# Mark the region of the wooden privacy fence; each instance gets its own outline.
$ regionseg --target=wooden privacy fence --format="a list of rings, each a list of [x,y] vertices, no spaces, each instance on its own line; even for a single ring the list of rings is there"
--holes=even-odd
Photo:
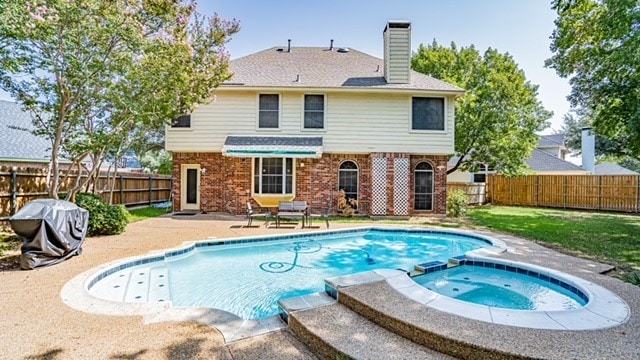
[[[447,192],[449,193],[456,190],[461,190],[465,192],[468,196],[469,200],[469,204],[483,204],[487,201],[486,198],[486,183],[474,183],[452,182],[447,182]]]
[[[13,168],[4,166],[0,168],[0,221],[6,220],[28,202],[38,198],[46,198],[48,195],[46,191],[46,171],[38,168]],[[167,175],[153,175],[137,173],[122,173],[115,176],[112,204],[122,204],[126,206],[145,205],[169,201],[171,197],[172,177]],[[104,189],[97,193],[106,201],[109,201],[110,193],[109,183],[111,179],[106,173],[100,175],[97,181],[96,189]],[[70,176],[66,183],[62,184],[60,192],[64,192],[74,184],[78,174]]]
[[[488,179],[489,197],[490,202],[497,205],[511,205],[603,210],[640,213],[640,175],[536,175],[507,178],[500,175],[490,175]]]

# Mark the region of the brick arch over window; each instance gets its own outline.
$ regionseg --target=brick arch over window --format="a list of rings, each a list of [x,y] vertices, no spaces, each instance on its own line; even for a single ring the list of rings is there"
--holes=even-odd
[[[357,201],[359,198],[359,167],[357,163],[352,160],[346,160],[339,164],[338,177],[338,190],[344,190],[347,200],[352,199]]]
[[[434,175],[434,167],[430,162],[422,161],[415,166],[414,173],[414,209],[417,211],[433,211],[434,207],[434,187],[435,182]]]

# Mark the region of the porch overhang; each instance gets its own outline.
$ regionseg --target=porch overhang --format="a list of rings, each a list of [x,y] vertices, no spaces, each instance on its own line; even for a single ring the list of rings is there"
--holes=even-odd
[[[323,137],[290,137],[268,136],[228,136],[222,149],[223,156],[233,157],[254,158],[260,157],[265,158],[283,157],[294,158],[321,158],[323,150]]]

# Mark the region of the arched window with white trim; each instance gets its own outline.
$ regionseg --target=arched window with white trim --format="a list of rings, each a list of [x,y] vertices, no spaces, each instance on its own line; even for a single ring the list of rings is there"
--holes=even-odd
[[[346,197],[347,201],[352,199],[358,201],[358,190],[359,176],[358,167],[356,163],[352,161],[345,161],[339,166],[338,186],[338,190],[344,190]]]
[[[414,209],[420,211],[429,211],[433,210],[434,179],[434,173],[432,165],[427,162],[422,162],[416,165],[414,176],[414,201],[415,199]]]

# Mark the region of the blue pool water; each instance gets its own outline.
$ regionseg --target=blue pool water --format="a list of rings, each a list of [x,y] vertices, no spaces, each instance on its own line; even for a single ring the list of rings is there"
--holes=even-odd
[[[485,267],[471,266],[461,266],[418,276],[413,278],[414,281],[432,291],[460,300],[493,307],[520,310],[548,311],[577,309],[583,307],[587,302],[578,295],[557,284],[528,275]]]
[[[412,270],[416,264],[434,260],[446,261],[453,256],[458,256],[475,249],[492,246],[481,239],[454,233],[404,230],[370,229],[361,231],[335,232],[329,234],[241,244],[198,247],[185,256],[169,257],[164,260],[136,266],[114,272],[96,282],[90,290],[96,296],[112,300],[128,302],[151,302],[172,301],[173,307],[206,307],[224,310],[246,319],[257,319],[278,314],[278,300],[323,291],[326,278],[382,268]]]

